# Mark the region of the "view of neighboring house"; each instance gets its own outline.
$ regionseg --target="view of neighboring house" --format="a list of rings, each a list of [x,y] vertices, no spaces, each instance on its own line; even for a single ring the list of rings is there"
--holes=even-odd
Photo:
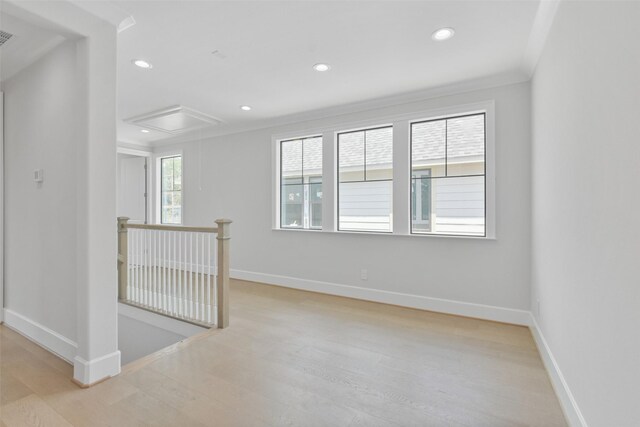
[[[417,233],[484,235],[485,203],[485,114],[476,114],[466,116],[411,123],[411,212],[412,230]],[[393,132],[391,127],[338,133],[338,140],[340,230],[387,232],[392,231],[392,182],[393,178],[392,157]],[[281,191],[282,226],[289,228],[322,228],[322,136],[280,141],[282,184]]]

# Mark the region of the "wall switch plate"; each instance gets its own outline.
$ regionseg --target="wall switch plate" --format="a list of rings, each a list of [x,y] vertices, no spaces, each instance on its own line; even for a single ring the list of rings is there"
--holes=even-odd
[[[34,182],[38,183],[42,183],[44,178],[43,177],[43,169],[36,169],[38,170],[34,170]]]

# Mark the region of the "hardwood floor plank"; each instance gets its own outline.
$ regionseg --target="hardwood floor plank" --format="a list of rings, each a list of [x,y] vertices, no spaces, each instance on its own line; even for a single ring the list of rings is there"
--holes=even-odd
[[[3,406],[30,395],[34,393],[31,389],[11,375],[10,371],[5,368],[0,368],[0,406]]]
[[[528,328],[415,310],[235,280],[231,284],[231,327],[198,337],[125,368],[120,376],[83,391],[70,383],[71,367],[14,332],[0,326],[0,418],[9,427],[24,422],[51,420],[52,425],[97,426],[299,426],[467,426],[471,427],[566,426],[561,410]]]
[[[32,394],[2,407],[2,421],[9,427],[40,427],[44,426],[51,427],[66,427],[72,425],[56,412],[39,397],[34,394]]]

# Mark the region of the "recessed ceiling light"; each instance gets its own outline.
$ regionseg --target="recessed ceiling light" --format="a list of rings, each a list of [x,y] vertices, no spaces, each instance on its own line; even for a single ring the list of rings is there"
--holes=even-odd
[[[140,59],[135,59],[137,60],[133,60],[133,64],[141,68],[146,69],[150,69],[152,68],[152,64],[144,60]]]
[[[142,129],[141,132],[144,133],[149,133],[150,131],[146,129]]]
[[[456,31],[452,28],[442,28],[437,30],[432,34],[432,38],[437,41],[443,41],[449,39],[453,37]]]
[[[321,72],[328,71],[330,68],[331,67],[327,64],[321,63],[317,63],[319,64],[316,64],[312,67],[317,71]]]
[[[244,105],[240,107],[243,111],[250,111],[251,109],[251,107],[246,105]]]

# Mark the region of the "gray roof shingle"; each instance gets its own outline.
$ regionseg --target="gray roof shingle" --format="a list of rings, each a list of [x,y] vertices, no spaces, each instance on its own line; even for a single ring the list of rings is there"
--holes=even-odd
[[[445,159],[445,152],[448,160],[484,155],[485,141],[484,114],[415,123],[412,126],[412,162],[417,163],[431,162]],[[355,168],[364,165],[365,157],[367,166],[392,164],[392,127],[374,129],[339,134],[339,168]],[[300,176],[302,164],[305,175],[322,173],[322,137],[311,138],[283,141],[281,146],[282,170],[285,176]]]

